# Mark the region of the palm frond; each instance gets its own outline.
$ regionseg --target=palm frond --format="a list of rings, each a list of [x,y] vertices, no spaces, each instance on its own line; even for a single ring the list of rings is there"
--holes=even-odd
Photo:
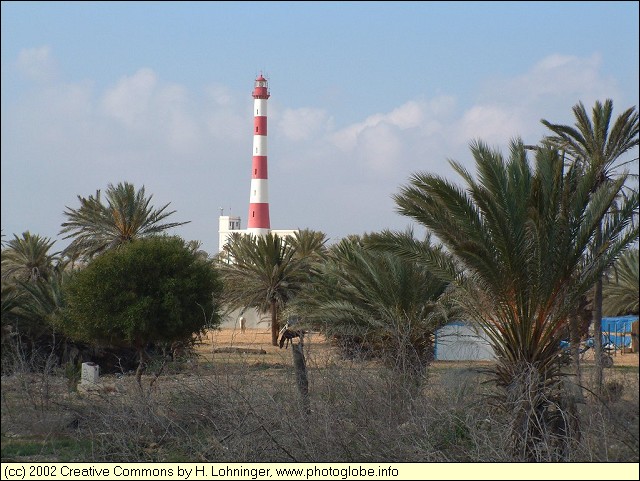
[[[158,234],[189,222],[177,222],[165,223],[161,222],[176,211],[166,211],[169,203],[155,210],[151,205],[152,196],[146,196],[144,186],[137,191],[132,184],[125,182],[115,185],[109,184],[106,193],[106,203],[103,203],[100,190],[88,197],[77,196],[81,207],[74,209],[67,207],[64,213],[68,220],[62,224],[60,234],[65,234],[64,239],[73,239],[65,251],[70,255],[80,255],[87,259],[136,239]]]

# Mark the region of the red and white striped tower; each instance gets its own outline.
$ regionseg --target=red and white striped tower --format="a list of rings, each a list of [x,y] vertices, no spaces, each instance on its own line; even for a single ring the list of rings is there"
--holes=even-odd
[[[253,92],[254,104],[254,126],[252,171],[250,200],[247,233],[257,235],[265,235],[270,232],[270,225],[268,196],[267,149],[267,101],[270,96],[268,89],[268,82],[261,74],[256,78]]]

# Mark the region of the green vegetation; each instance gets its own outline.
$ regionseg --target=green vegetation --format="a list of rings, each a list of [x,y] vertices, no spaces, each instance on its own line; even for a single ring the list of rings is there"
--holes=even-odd
[[[32,436],[27,438],[8,438],[4,435],[2,438],[1,457],[3,462],[17,462],[29,459],[32,462],[42,462],[46,461],[61,462],[81,462],[90,455],[90,445],[78,439],[60,437],[53,439],[49,438],[41,439]]]
[[[70,258],[88,260],[101,253],[133,240],[162,233],[167,230],[187,223],[188,222],[160,223],[176,211],[166,211],[168,204],[155,211],[150,204],[152,196],[146,197],[144,186],[136,191],[132,184],[125,182],[115,185],[109,184],[105,195],[107,204],[103,203],[99,189],[94,196],[85,197],[77,196],[81,206],[77,209],[66,208],[64,214],[69,220],[62,224],[61,234],[66,234],[65,239],[72,238],[72,242],[64,251]]]
[[[75,274],[65,285],[66,306],[61,315],[58,326],[61,330],[74,339],[110,346],[126,345],[136,348],[140,361],[137,373],[139,381],[148,358],[147,349],[150,343],[165,345],[188,342],[194,335],[218,324],[217,303],[222,286],[211,262],[202,259],[179,238],[171,237],[149,237],[123,246],[119,249],[104,253]]]
[[[20,237],[14,236],[2,250],[2,327],[3,367],[15,361],[15,357],[33,357],[43,351],[51,352],[57,345],[51,320],[62,304],[60,291],[65,265],[59,254],[51,252],[54,242],[49,239],[34,235],[27,231]]]
[[[575,127],[555,124],[545,120],[541,122],[554,133],[544,140],[568,155],[573,165],[587,172],[593,172],[593,184],[590,191],[595,194],[603,184],[617,183],[621,180],[618,190],[619,198],[617,203],[611,202],[608,211],[608,215],[601,220],[601,226],[596,230],[591,248],[593,256],[599,256],[603,250],[610,249],[607,240],[600,232],[600,228],[606,228],[604,223],[618,223],[626,214],[628,206],[637,205],[638,191],[624,192],[625,181],[629,174],[626,170],[619,171],[627,162],[620,162],[622,155],[639,146],[639,117],[636,107],[630,107],[617,117],[612,127],[613,102],[608,98],[604,103],[597,101],[592,110],[592,115],[590,119],[581,101],[572,108],[576,120]],[[593,331],[600,333],[602,326],[603,282],[604,269],[600,269],[600,275],[593,285]],[[603,387],[603,367],[598,354],[596,358],[596,386],[599,393]],[[602,340],[600,336],[595,336],[595,353],[602,353]]]
[[[635,314],[639,314],[639,299],[640,285],[639,278],[640,274],[639,269],[639,250],[636,248],[628,251],[621,256],[615,263],[612,269],[609,270],[603,286],[603,311],[606,316],[613,316]]]
[[[316,256],[320,253],[324,245],[324,235],[320,233],[316,234],[307,230],[292,237],[283,238],[271,233],[265,236],[244,235],[236,233],[231,236],[225,248],[224,256],[219,265],[224,285],[224,303],[231,309],[254,307],[260,312],[271,312],[272,345],[278,345],[279,314],[285,307],[310,280],[310,271]]]
[[[14,239],[10,240],[7,244],[6,248],[2,252],[2,276],[3,280],[8,279],[18,282],[34,282],[40,279],[48,279],[53,273],[58,254],[50,252],[55,242],[49,239],[34,235],[27,231],[23,233],[21,237],[14,235]]]
[[[447,284],[430,273],[426,267],[401,257],[381,247],[375,247],[374,238],[381,244],[382,235],[346,239],[329,249],[326,261],[319,267],[314,282],[295,300],[292,312],[336,341],[346,355],[368,355],[382,358],[396,370],[418,381],[433,356],[433,335],[436,329],[445,324],[448,318],[448,311],[442,300]],[[429,249],[428,240],[424,248]]]
[[[503,387],[502,405],[512,413],[514,449],[529,460],[539,459],[538,447],[542,441],[562,458],[567,446],[554,446],[554,440],[572,429],[564,414],[558,419],[558,413],[567,411],[572,404],[561,384],[560,345],[569,316],[606,267],[638,234],[637,228],[626,230],[638,205],[637,194],[603,227],[602,220],[617,197],[626,179],[621,177],[611,182],[601,184],[592,192],[599,171],[590,164],[583,168],[575,164],[565,167],[564,159],[556,150],[544,146],[537,149],[533,168],[523,142],[513,141],[508,160],[481,142],[474,142],[471,147],[478,173],[478,181],[458,163],[451,163],[467,184],[464,190],[443,178],[428,174],[415,174],[396,197],[399,211],[421,223],[437,236],[459,264],[425,255],[423,262],[447,274],[459,291],[457,297],[468,318],[476,321],[488,335],[498,358],[493,371],[497,385]],[[607,249],[591,250],[596,232]]]

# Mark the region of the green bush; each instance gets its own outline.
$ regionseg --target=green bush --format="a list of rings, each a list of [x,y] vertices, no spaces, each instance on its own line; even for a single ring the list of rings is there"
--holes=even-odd
[[[135,241],[103,254],[77,273],[65,286],[67,304],[59,320],[59,327],[71,338],[102,346],[134,347],[139,354],[141,366],[147,356],[147,350],[152,344],[169,346],[188,343],[194,335],[207,328],[217,326],[220,320],[217,310],[217,301],[222,288],[217,272],[211,263],[188,248],[182,239],[175,237],[152,237]]]

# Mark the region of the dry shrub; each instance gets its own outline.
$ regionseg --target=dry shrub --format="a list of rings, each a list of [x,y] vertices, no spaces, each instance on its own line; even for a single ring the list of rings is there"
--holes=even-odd
[[[584,405],[581,418],[583,426],[582,447],[581,458],[588,461],[609,462],[639,462],[640,440],[639,386],[638,370],[615,369],[606,371],[609,381],[604,385],[623,386],[614,388],[617,392],[615,398],[606,395],[601,399],[592,400]]]
[[[81,461],[106,462],[424,462],[520,462],[526,459],[512,454],[512,416],[494,403],[495,387],[470,364],[433,365],[419,387],[380,362],[347,361],[315,356],[314,351],[307,352],[311,409],[309,415],[301,407],[292,364],[283,349],[281,362],[271,365],[251,357],[217,357],[215,363],[175,364],[155,381],[148,377],[141,392],[131,375],[102,377],[101,389],[69,393],[63,375],[50,372],[21,380],[18,375],[2,377],[2,434],[39,432],[49,437],[72,437],[90,447]],[[572,440],[567,458],[573,461],[613,461],[638,462],[638,372],[624,371],[614,380],[625,387],[616,401],[604,404],[588,398],[577,408],[582,424],[581,436]],[[553,453],[551,441],[541,440],[540,452]],[[48,389],[36,388],[34,380],[46,378]]]

